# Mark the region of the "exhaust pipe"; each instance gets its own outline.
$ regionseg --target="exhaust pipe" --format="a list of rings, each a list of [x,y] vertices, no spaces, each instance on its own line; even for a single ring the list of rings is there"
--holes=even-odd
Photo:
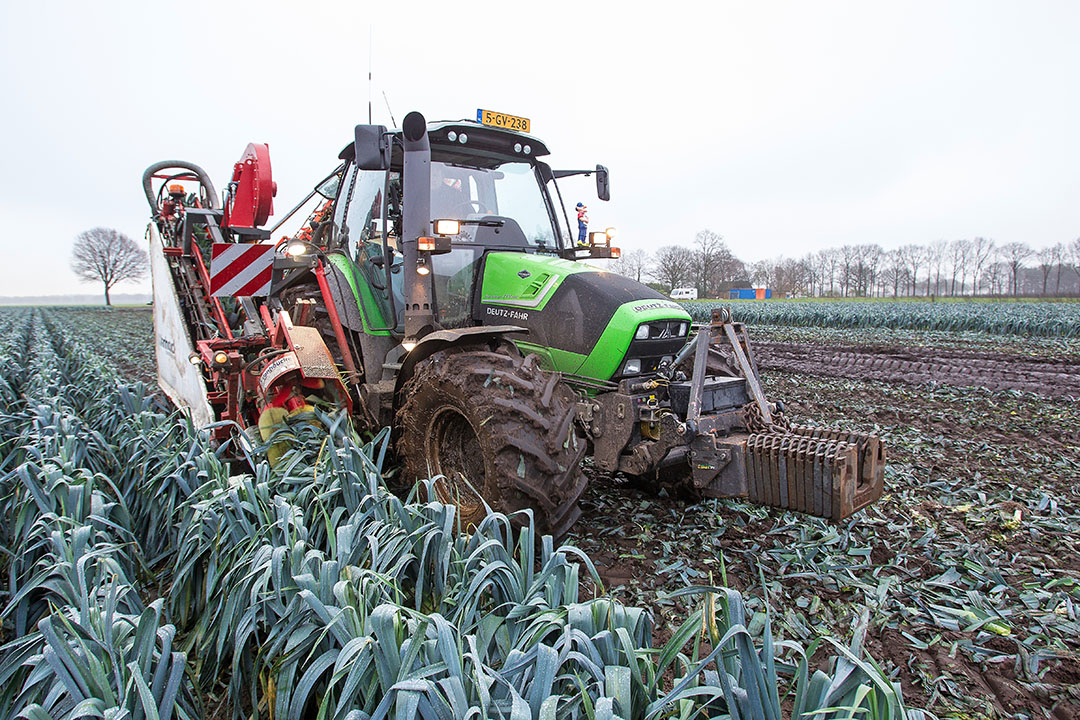
[[[405,116],[402,124],[404,156],[403,196],[408,199],[403,203],[403,269],[406,292],[405,325],[405,343],[415,343],[437,328],[434,310],[434,297],[429,257],[424,258],[430,272],[422,275],[416,271],[421,257],[418,247],[419,238],[430,235],[431,154],[425,119],[421,113],[414,111]]]

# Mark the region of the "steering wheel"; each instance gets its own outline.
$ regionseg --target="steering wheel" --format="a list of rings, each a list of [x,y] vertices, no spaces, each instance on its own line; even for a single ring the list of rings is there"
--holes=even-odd
[[[482,202],[478,200],[471,200],[459,203],[458,205],[454,207],[454,215],[458,214],[458,211],[462,209],[466,209],[468,214],[493,214],[489,208]]]

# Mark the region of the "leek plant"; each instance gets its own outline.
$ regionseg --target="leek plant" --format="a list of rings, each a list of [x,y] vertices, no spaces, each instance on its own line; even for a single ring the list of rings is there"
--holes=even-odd
[[[708,717],[766,720],[793,718],[905,718],[899,687],[861,653],[861,634],[850,647],[830,641],[836,653],[829,672],[808,668],[816,648],[774,642],[768,619],[760,641],[747,630],[746,609],[738,592],[722,587],[689,588],[697,607],[663,646],[654,647],[651,615],[608,598],[595,568],[582,551],[539,535],[528,511],[509,517],[492,512],[476,527],[460,528],[454,507],[435,502],[429,480],[402,498],[387,489],[389,433],[360,438],[345,418],[317,412],[281,429],[253,454],[252,468],[227,463],[189,423],[161,411],[144,388],[119,386],[108,365],[37,310],[0,338],[0,355],[21,362],[0,368],[0,509],[5,585],[1,615],[6,643],[0,649],[0,718],[201,718],[201,695],[226,689],[233,717],[362,720],[388,718],[635,719]],[[288,440],[290,448],[275,469],[259,459],[267,446]],[[590,599],[581,596],[583,575],[600,594]],[[154,587],[168,591],[150,601]]]

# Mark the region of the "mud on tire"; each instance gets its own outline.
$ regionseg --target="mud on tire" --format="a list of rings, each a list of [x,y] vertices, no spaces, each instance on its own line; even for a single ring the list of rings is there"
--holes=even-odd
[[[445,475],[435,487],[442,501],[457,505],[463,527],[480,522],[486,513],[471,484],[494,510],[507,513],[529,507],[533,508],[539,530],[560,537],[581,515],[577,502],[587,483],[579,465],[587,445],[575,428],[576,395],[556,374],[540,369],[535,354],[523,358],[509,350],[469,349],[440,351],[427,358],[403,389],[404,399],[394,422],[399,429],[397,447],[409,480]]]

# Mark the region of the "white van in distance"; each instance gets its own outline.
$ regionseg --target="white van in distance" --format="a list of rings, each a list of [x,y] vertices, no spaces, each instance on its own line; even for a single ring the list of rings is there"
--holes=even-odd
[[[674,288],[670,295],[671,299],[676,300],[696,300],[698,297],[697,288]]]

